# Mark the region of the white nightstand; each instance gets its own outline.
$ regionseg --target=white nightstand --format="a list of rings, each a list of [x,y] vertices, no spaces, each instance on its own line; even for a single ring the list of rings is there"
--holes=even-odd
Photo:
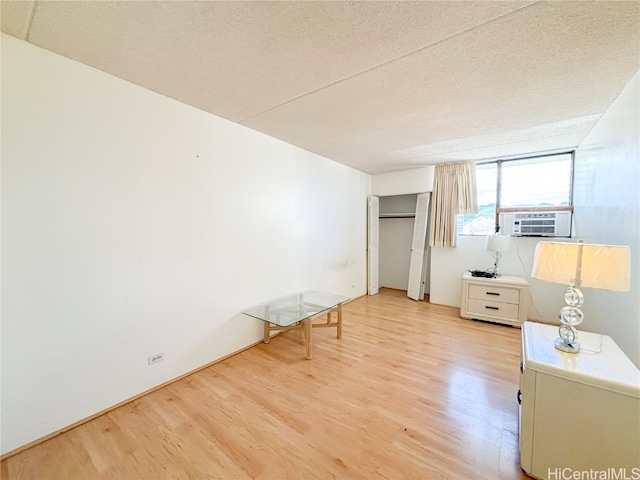
[[[618,475],[626,470],[626,476],[607,476],[606,478],[631,478],[640,474],[640,372],[609,336],[578,331],[582,350],[577,354],[565,353],[554,348],[554,341],[558,334],[556,326],[527,322],[522,325],[522,357],[519,398],[520,404],[520,445],[521,465],[524,471],[537,478],[566,478],[578,471],[614,471]],[[595,473],[591,478],[604,478]]]
[[[501,276],[494,278],[474,277],[468,272],[462,276],[462,287],[460,315],[462,318],[483,320],[520,327],[523,322],[527,320],[527,315],[529,300],[529,295],[528,291],[529,285],[526,279],[514,276]]]

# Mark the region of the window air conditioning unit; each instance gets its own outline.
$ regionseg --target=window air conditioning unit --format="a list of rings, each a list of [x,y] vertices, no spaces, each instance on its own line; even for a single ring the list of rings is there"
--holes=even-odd
[[[569,211],[554,211],[552,212],[505,212],[499,214],[500,233],[515,236],[532,236],[555,237],[571,237],[571,217],[572,213]]]

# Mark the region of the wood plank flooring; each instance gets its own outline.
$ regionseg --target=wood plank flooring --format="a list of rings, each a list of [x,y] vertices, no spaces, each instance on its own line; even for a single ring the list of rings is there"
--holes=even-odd
[[[359,298],[344,307],[344,338],[337,340],[333,329],[314,329],[313,360],[305,360],[302,330],[293,330],[196,373],[1,462],[0,475],[4,480],[23,479],[378,479],[528,479],[519,466],[517,393],[520,356],[520,329],[460,319],[458,309],[409,300],[404,292],[383,289],[379,295]]]

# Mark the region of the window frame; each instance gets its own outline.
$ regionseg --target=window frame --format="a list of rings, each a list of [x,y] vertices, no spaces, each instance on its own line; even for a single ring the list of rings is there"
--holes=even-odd
[[[499,217],[500,213],[525,212],[574,211],[574,190],[575,156],[575,150],[563,150],[561,151],[529,155],[496,159],[476,162],[476,166],[485,165],[496,164],[496,181],[495,204],[494,233],[498,233],[500,228],[499,221]],[[519,207],[501,207],[502,173],[502,168],[503,164],[516,161],[529,160],[534,160],[540,158],[546,158],[563,155],[570,155],[570,167],[569,178],[568,205],[564,206]],[[458,235],[471,236],[482,236],[477,234],[472,234],[458,233]]]

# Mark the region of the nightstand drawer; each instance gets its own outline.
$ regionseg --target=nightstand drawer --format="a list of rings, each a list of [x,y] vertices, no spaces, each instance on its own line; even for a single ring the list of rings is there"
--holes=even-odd
[[[518,304],[520,300],[520,291],[517,289],[507,287],[490,285],[473,285],[469,285],[469,299],[475,299],[486,300],[492,302],[501,302],[513,304]]]
[[[489,316],[498,317],[516,320],[519,318],[519,304],[504,303],[479,299],[470,298],[468,302],[468,312],[473,315],[475,313],[484,316]]]

